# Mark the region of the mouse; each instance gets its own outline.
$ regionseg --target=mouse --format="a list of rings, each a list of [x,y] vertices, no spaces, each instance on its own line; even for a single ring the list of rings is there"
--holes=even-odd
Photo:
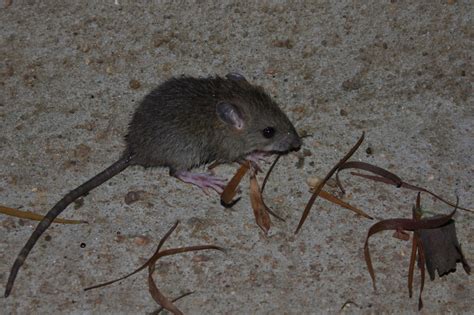
[[[195,185],[204,190],[210,189],[222,193],[226,181],[209,173],[192,172],[194,168],[211,163],[224,164],[248,160],[255,162],[261,155],[283,154],[300,149],[302,142],[293,124],[272,98],[259,86],[252,84],[240,73],[229,73],[225,77],[215,76],[198,78],[188,76],[174,77],[167,80],[146,95],[135,110],[128,126],[128,132],[125,136],[125,148],[119,159],[104,170],[70,192],[54,205],[36,227],[16,258],[10,272],[4,296],[9,297],[20,268],[38,240],[56,218],[72,203],[121,172],[130,166],[153,167],[168,167],[170,175],[186,183]]]

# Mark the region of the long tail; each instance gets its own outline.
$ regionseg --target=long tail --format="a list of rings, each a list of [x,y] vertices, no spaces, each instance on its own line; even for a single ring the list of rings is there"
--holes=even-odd
[[[30,252],[40,237],[47,229],[53,221],[66,207],[77,199],[106,181],[119,173],[129,166],[131,155],[123,157],[103,171],[75,189],[66,194],[46,215],[39,223],[22,249],[16,259],[11,269],[6,287],[4,296],[8,297],[11,291],[18,272]]]

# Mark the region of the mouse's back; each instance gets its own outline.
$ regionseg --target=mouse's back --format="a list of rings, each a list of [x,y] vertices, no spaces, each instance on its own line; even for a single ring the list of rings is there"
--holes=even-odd
[[[145,97],[133,115],[126,138],[127,145],[126,154],[132,154],[132,164],[141,165],[145,167],[156,166],[168,166],[171,171],[186,170],[216,160],[220,162],[231,162],[256,150],[265,151],[287,151],[300,146],[300,140],[293,126],[286,116],[263,90],[247,82],[243,77],[228,76],[227,80],[219,77],[209,78],[196,78],[186,77],[170,79],[162,84]]]

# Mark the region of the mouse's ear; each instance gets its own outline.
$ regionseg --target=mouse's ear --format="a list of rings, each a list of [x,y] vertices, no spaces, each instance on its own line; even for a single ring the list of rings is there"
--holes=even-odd
[[[238,107],[228,102],[222,101],[223,102],[219,102],[216,106],[216,111],[218,116],[221,120],[227,124],[228,124],[239,130],[243,129],[244,125],[244,122],[242,114]]]
[[[235,81],[247,81],[245,77],[241,74],[236,72],[231,72],[226,75],[226,77],[227,79]]]

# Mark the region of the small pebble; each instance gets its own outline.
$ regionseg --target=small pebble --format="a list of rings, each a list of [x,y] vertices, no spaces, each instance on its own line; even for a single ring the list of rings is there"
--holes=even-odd
[[[138,245],[142,246],[147,244],[150,243],[150,239],[148,237],[144,236],[136,236],[133,241],[136,245]]]
[[[141,86],[140,82],[137,80],[134,79],[129,82],[129,86],[130,88],[135,90],[140,88]]]
[[[290,49],[294,46],[290,39],[286,39],[284,40],[275,40],[272,42],[272,46],[281,48],[285,48]]]
[[[308,185],[312,188],[313,188],[317,187],[321,182],[323,180],[317,177],[308,177],[306,181]]]
[[[133,203],[139,200],[142,196],[144,192],[145,191],[131,191],[127,193],[124,199],[125,203],[128,205]]]
[[[202,262],[209,261],[210,259],[210,257],[206,255],[195,255],[192,259],[193,262]]]
[[[82,197],[74,201],[74,209],[76,210],[80,208],[84,205],[84,197],[83,199]]]

